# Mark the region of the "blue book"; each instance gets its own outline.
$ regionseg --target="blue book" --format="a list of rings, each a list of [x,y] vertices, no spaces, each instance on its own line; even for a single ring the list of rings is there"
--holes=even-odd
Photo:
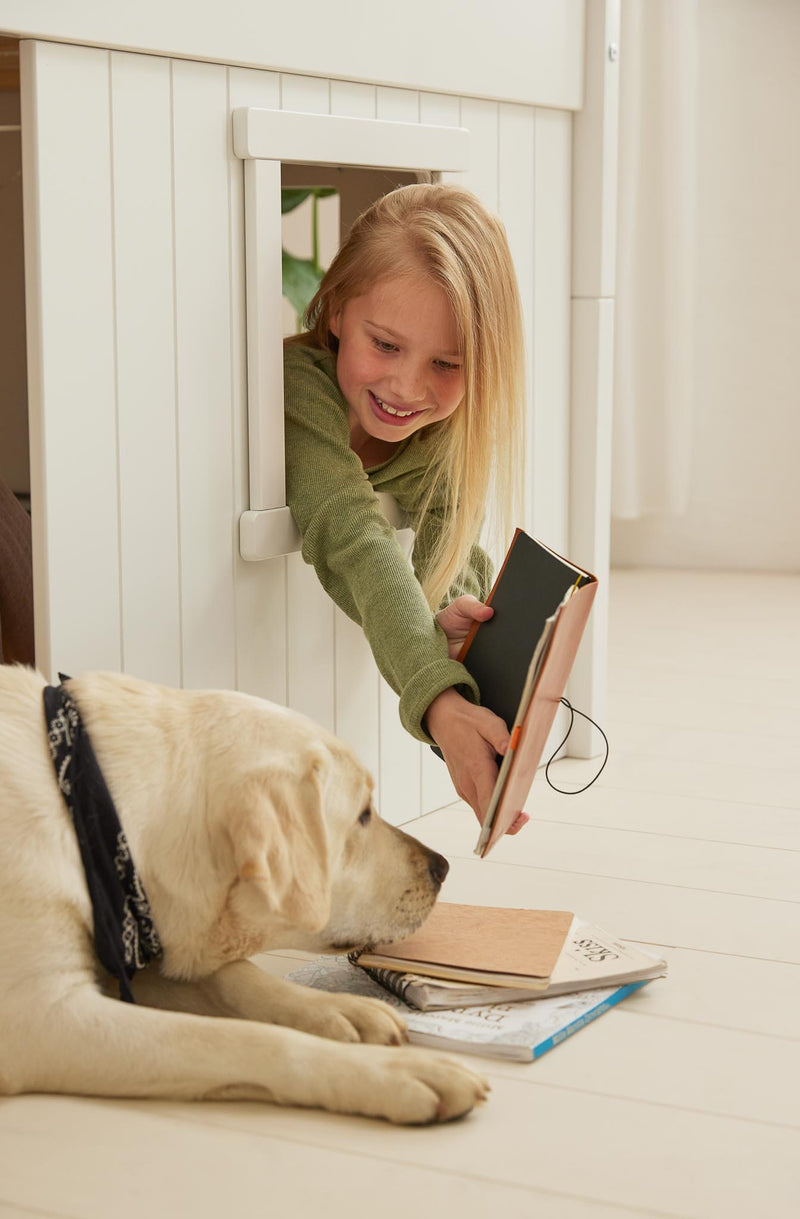
[[[364,995],[382,1000],[399,1010],[408,1024],[409,1042],[457,1053],[468,1053],[519,1061],[533,1061],[646,985],[648,980],[536,1000],[435,1011],[420,1011],[407,1005],[397,996],[390,993],[344,957],[327,958],[312,962],[287,976],[287,980],[327,991]]]

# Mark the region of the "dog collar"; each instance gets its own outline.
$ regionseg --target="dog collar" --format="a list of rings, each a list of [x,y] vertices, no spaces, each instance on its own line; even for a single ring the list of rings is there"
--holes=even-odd
[[[119,981],[121,1000],[135,1002],[129,983],[135,972],[163,953],[144,887],[133,863],[130,848],[77,706],[63,684],[70,679],[59,673],[62,685],[45,687],[43,694],[48,743],[58,785],[73,820],[93,910],[95,949],[104,968]]]

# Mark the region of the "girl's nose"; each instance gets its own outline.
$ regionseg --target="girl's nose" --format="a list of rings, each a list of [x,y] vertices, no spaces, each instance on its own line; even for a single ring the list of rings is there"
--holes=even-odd
[[[424,369],[418,363],[406,362],[398,372],[397,383],[397,394],[405,405],[423,401],[427,392]]]

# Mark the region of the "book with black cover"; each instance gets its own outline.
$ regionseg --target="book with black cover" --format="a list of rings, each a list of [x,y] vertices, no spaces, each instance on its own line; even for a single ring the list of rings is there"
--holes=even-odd
[[[483,703],[507,722],[512,741],[501,764],[496,785],[475,851],[484,857],[523,809],[578,648],[597,588],[597,579],[518,528],[487,601],[495,610],[493,618],[473,626],[458,657],[477,681]]]

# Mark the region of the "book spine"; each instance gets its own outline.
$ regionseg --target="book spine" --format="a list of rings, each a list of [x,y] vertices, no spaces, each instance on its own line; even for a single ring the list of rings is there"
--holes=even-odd
[[[535,1061],[548,1051],[615,1006],[635,991],[646,985],[648,980],[644,980],[622,986],[606,999],[542,1042],[532,1047],[532,1057]]]
[[[376,982],[405,1002],[407,993],[410,983],[408,976],[393,970],[361,966],[365,973]]]

